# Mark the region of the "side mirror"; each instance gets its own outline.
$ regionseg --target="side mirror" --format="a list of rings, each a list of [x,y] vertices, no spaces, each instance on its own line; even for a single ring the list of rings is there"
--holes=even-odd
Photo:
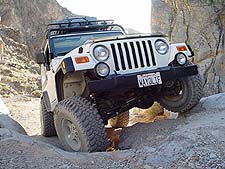
[[[43,64],[47,61],[45,61],[45,57],[44,52],[39,52],[37,53],[36,54],[36,63],[39,64]]]

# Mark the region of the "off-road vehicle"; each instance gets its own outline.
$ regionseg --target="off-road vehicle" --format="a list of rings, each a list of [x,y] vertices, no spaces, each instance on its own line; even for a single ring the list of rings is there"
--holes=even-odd
[[[190,61],[193,53],[190,47],[184,43],[170,44],[166,36],[162,34],[139,34],[127,35],[125,29],[111,20],[97,20],[96,18],[86,17],[72,18],[72,17],[48,25],[46,36],[41,52],[36,55],[37,63],[41,65],[42,88],[43,92],[41,98],[41,113],[42,131],[44,136],[52,136],[57,134],[65,149],[69,151],[81,151],[85,152],[104,151],[108,144],[105,131],[105,127],[110,119],[117,117],[117,122],[112,122],[113,127],[126,125],[128,121],[128,114],[124,112],[134,107],[147,108],[157,101],[168,110],[181,113],[189,110],[199,102],[202,94],[202,82],[197,67]]]

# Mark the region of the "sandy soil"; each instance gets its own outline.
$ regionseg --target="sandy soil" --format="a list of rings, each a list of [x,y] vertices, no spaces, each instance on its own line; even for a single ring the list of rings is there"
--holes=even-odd
[[[15,96],[12,98],[3,98],[4,102],[10,111],[10,114],[13,118],[15,120],[21,125],[23,126],[27,133],[27,134],[31,136],[36,135],[40,135],[41,131],[40,119],[39,110],[39,98],[35,98],[23,96]]]

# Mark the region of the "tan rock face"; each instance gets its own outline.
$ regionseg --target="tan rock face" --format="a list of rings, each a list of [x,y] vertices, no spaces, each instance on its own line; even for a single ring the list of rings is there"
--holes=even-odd
[[[224,63],[225,53],[225,1],[223,0],[212,1],[194,0],[152,0],[152,32],[162,32],[167,34],[172,42],[186,42],[191,45],[194,50],[195,54],[193,61],[199,65],[202,76],[203,74],[204,83],[204,87],[205,95],[209,95],[225,91],[225,67]]]
[[[1,56],[4,52],[4,43],[2,39],[0,39],[0,54]]]
[[[46,27],[46,25],[54,20],[62,19],[66,17],[73,14],[67,10],[59,5],[56,0],[0,0],[0,11],[1,23],[6,26],[11,27],[19,31],[21,36],[21,42],[29,46],[29,50],[30,50],[32,54],[40,47],[43,40],[44,35]]]
[[[58,4],[56,0],[0,0],[0,39],[2,39],[2,43],[0,43],[0,94],[6,97],[20,94],[24,95],[31,94],[35,96],[39,96],[38,92],[40,88],[39,70],[39,66],[35,63],[33,57],[35,52],[41,48],[41,44],[44,38],[45,33],[47,24],[53,22],[51,21],[62,19],[66,16],[70,16],[72,13],[67,10],[63,8]],[[4,49],[4,53],[2,52]]]
[[[39,86],[38,72],[39,68],[37,64],[35,64],[32,60],[30,56],[29,51],[27,46],[18,42],[13,39],[9,36],[17,33],[16,29],[15,31],[11,28],[10,28],[0,25],[0,37],[2,38],[2,42],[4,45],[4,53],[1,54],[0,71],[0,94],[6,97],[21,94],[31,94],[33,91],[38,90]],[[8,34],[9,32],[13,33],[9,35]]]

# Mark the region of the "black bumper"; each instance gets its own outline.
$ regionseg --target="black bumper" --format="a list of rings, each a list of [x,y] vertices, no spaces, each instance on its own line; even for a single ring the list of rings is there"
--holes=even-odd
[[[117,75],[109,77],[105,79],[90,81],[88,83],[88,87],[90,92],[101,92],[115,89],[132,88],[139,88],[138,86],[137,75],[160,72],[162,82],[165,82],[169,80],[177,79],[182,77],[195,75],[198,74],[198,70],[196,65],[189,65],[191,66],[179,67],[173,67],[169,66],[156,69],[152,70],[139,72],[125,75]]]

